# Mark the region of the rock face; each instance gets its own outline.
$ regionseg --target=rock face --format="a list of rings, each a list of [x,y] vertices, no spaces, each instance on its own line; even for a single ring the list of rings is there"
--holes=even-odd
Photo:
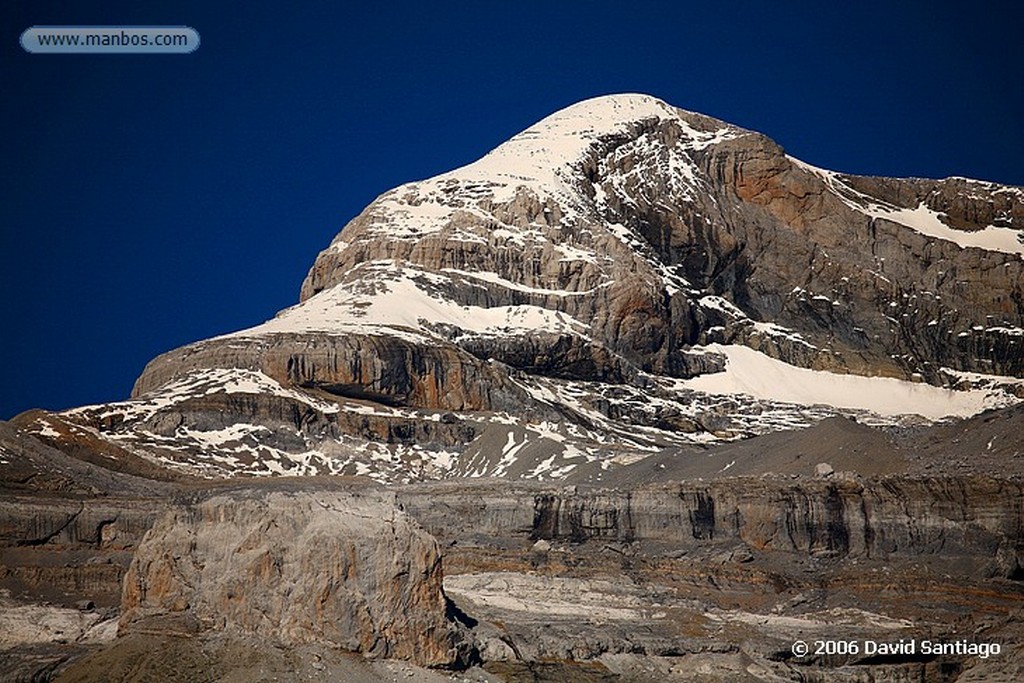
[[[580,543],[591,540],[664,543],[677,550],[709,545],[739,543],[758,551],[777,551],[835,558],[865,558],[916,557],[940,554],[947,560],[977,561],[979,572],[986,567],[995,571],[995,560],[1015,566],[1016,557],[999,559],[997,551],[1013,554],[1024,533],[1024,520],[1018,503],[1024,496],[1024,486],[1018,481],[1002,481],[985,477],[954,479],[914,479],[890,477],[866,483],[850,479],[803,481],[739,479],[705,484],[692,483],[653,485],[628,490],[570,486],[562,488],[497,486],[493,484],[421,485],[407,489],[399,496],[408,512],[439,537],[462,536],[500,537],[518,534],[531,539]]]
[[[216,631],[253,635],[288,646],[317,642],[374,657],[399,658],[430,666],[451,664],[457,659],[455,626],[447,620],[437,542],[395,507],[391,496],[377,492],[327,491],[273,491],[245,490],[215,495],[196,504],[171,511],[156,523],[138,550],[125,579],[120,630],[122,634],[157,629]]]
[[[349,223],[318,257],[301,288],[300,303],[262,325],[174,350],[154,359],[140,375],[131,401],[27,418],[23,424],[62,449],[96,437],[170,467],[216,476],[243,474],[368,474],[383,482],[470,474],[560,479],[585,462],[613,463],[633,455],[799,427],[839,413],[895,422],[903,415],[962,417],[1020,400],[1024,386],[1024,189],[956,178],[937,180],[856,177],[819,169],[792,158],[766,136],[641,95],[617,95],[580,102],[539,122],[467,167],[385,192]],[[515,450],[525,437],[544,447]]]
[[[543,368],[544,374],[597,379],[627,375],[636,370],[675,377],[692,375],[678,351],[709,342],[742,343],[798,366],[948,382],[940,367],[1020,377],[1024,368],[1021,348],[1005,348],[1021,333],[1024,207],[1022,190],[960,179],[932,181],[850,177],[816,169],[793,159],[766,137],[641,96],[625,96],[584,102],[548,118],[468,168],[387,192],[355,219],[318,258],[302,288],[302,301],[337,287],[346,288],[390,260],[415,280],[417,270],[442,277],[447,296],[464,306],[534,306],[563,313],[586,327],[585,335],[569,326],[552,331],[554,337],[576,336],[586,351],[541,361],[528,338],[473,344],[477,356],[498,358],[522,369]],[[557,146],[558,135],[580,135],[570,152]],[[972,239],[992,249],[963,249]],[[480,336],[463,327],[462,337]],[[944,230],[945,240],[927,234]]]
[[[395,657],[434,667],[466,661],[472,651],[499,680],[536,680],[535,669],[549,666],[554,680],[582,680],[587,671],[610,681],[688,681],[696,667],[706,668],[705,680],[917,680],[948,683],[965,671],[1011,674],[1021,631],[1019,618],[1001,616],[1020,602],[1024,566],[1021,480],[980,477],[909,478],[897,475],[862,481],[838,471],[829,479],[769,477],[611,488],[488,481],[436,482],[398,487],[391,491],[321,478],[182,489],[139,546],[124,584],[119,638],[67,669],[68,680],[204,680],[209,670],[230,671],[242,658],[253,671],[268,665],[257,652],[286,658],[281,680],[303,680],[322,671],[340,651],[358,651],[373,659]],[[1006,658],[980,663],[968,657],[845,657],[792,659],[787,653],[794,639],[893,640],[912,638],[951,642],[965,636],[1006,645]],[[17,537],[97,543],[52,512],[53,522]],[[41,518],[39,508],[25,507],[17,527]],[[183,675],[178,656],[189,661]]]
[[[895,476],[859,483],[837,473],[836,480],[773,478],[647,486],[627,490],[486,482],[442,482],[402,487],[399,500],[446,546],[446,590],[459,607],[481,623],[474,631],[484,661],[516,666],[539,661],[599,662],[627,681],[920,681],[948,683],[1002,676],[1011,681],[1018,670],[1020,618],[1014,611],[1020,600],[1021,483],[987,478],[907,479]],[[862,650],[841,656],[793,656],[793,642],[835,639],[858,643],[909,640],[951,643],[963,640],[1002,644],[1003,656],[992,663],[963,655],[874,657]]]

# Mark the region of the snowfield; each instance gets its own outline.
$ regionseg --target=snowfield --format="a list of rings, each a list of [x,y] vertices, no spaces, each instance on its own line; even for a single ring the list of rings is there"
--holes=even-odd
[[[737,394],[759,399],[772,400],[805,405],[826,405],[842,408],[866,410],[881,416],[918,415],[933,420],[954,417],[968,417],[990,408],[1004,407],[1016,401],[1002,391],[983,389],[956,391],[921,383],[909,382],[892,378],[870,377],[813,370],[792,366],[744,346],[712,344],[701,348],[704,352],[719,353],[727,357],[727,366],[724,372],[708,374],[680,382],[681,386],[709,394]]]

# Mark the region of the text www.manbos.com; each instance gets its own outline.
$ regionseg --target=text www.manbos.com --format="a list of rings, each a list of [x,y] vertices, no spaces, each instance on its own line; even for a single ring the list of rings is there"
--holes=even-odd
[[[20,43],[25,50],[31,53],[190,53],[199,46],[199,33],[189,27],[31,27],[22,34]]]

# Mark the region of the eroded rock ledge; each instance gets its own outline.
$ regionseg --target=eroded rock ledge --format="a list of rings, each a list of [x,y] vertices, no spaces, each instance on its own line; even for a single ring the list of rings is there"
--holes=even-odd
[[[984,563],[994,559],[1000,548],[1012,574],[1017,565],[1016,548],[1024,534],[1024,523],[1019,502],[1024,496],[1024,482],[983,477],[888,477],[870,480],[844,476],[826,479],[743,478],[712,482],[665,483],[626,489],[569,486],[559,487],[491,481],[423,484],[401,488],[399,499],[406,511],[440,539],[476,535],[498,537],[510,535],[581,543],[593,539],[620,542],[649,541],[681,549],[716,543],[742,543],[754,550],[770,550],[827,557],[960,556]]]

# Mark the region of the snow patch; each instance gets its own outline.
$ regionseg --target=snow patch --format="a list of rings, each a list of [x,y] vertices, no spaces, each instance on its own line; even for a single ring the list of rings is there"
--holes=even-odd
[[[922,203],[914,209],[901,208],[897,209],[875,204],[861,210],[869,215],[901,224],[927,236],[955,243],[963,248],[975,248],[1012,254],[1024,255],[1024,231],[1012,228],[989,226],[977,231],[968,231],[951,228],[941,221],[940,213],[928,207]]]
[[[1020,401],[1002,392],[980,390],[956,391],[891,378],[869,377],[812,370],[790,365],[744,346],[711,344],[700,350],[726,355],[727,361],[726,370],[679,382],[686,388],[711,394],[739,394],[761,399],[808,405],[828,405],[840,408],[861,409],[885,416],[918,415],[934,420],[950,417],[968,417],[987,409],[1011,404]]]
[[[61,438],[62,434],[58,431],[48,422],[44,419],[39,419],[33,426],[33,431],[38,435],[49,438]]]
[[[268,322],[226,337],[249,337],[277,333],[316,332],[370,334],[385,334],[422,342],[437,336],[434,330],[439,326],[450,326],[468,333],[497,336],[543,332],[585,336],[589,328],[567,314],[534,305],[485,307],[461,305],[445,297],[442,284],[450,284],[448,278],[388,262],[371,264],[373,287],[366,291],[359,286],[364,282],[343,283],[319,293],[299,305],[286,310]],[[459,274],[518,289],[558,296],[586,294],[566,291],[526,288],[491,274],[454,271]]]

